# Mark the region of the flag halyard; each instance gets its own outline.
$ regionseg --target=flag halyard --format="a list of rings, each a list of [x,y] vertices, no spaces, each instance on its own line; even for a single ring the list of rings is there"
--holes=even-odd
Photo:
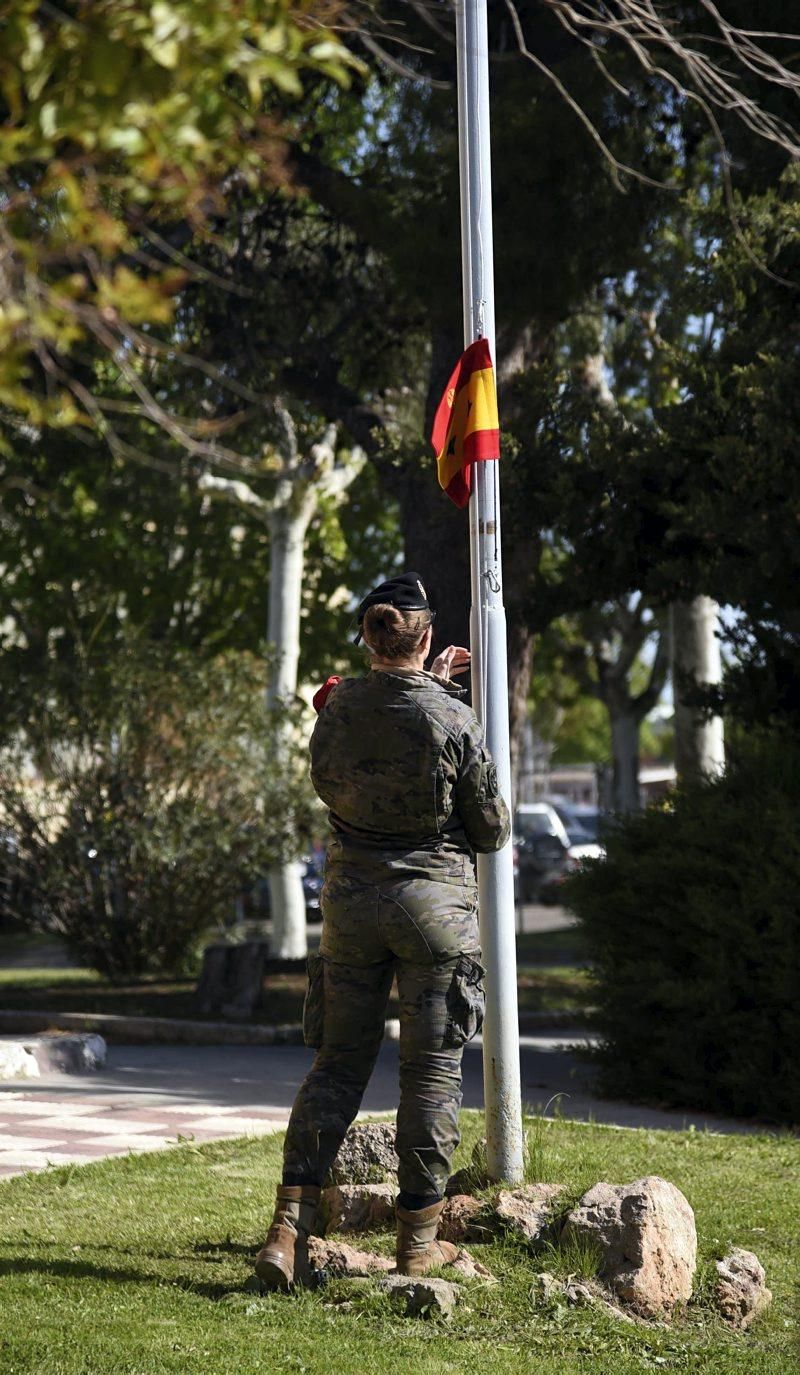
[[[473,342],[463,353],[452,374],[435,415],[431,439],[436,455],[439,484],[455,504],[462,508],[468,504],[471,492],[471,467],[474,462],[497,460],[500,455],[500,437],[494,373],[488,340],[482,338]]]

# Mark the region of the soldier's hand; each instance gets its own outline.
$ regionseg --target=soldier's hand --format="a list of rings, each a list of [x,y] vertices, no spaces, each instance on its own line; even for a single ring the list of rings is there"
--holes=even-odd
[[[430,672],[442,678],[447,679],[466,672],[470,666],[471,658],[470,652],[466,647],[450,645],[437,656],[430,666]]]

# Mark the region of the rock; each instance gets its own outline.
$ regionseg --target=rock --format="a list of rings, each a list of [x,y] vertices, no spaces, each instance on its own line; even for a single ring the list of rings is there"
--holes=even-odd
[[[422,1277],[418,1278],[395,1275],[387,1275],[378,1286],[389,1293],[392,1305],[400,1309],[403,1314],[408,1317],[421,1316],[425,1317],[436,1316],[446,1318],[451,1316],[459,1295],[458,1286],[438,1278]]]
[[[533,1183],[514,1190],[502,1190],[491,1200],[494,1216],[494,1229],[516,1236],[531,1244],[540,1244],[554,1235],[554,1205],[561,1192],[559,1185]]]
[[[395,1216],[394,1208],[395,1190],[393,1184],[367,1184],[335,1185],[322,1191],[319,1214],[320,1228],[325,1236],[337,1232],[371,1232],[394,1226]]]
[[[467,1196],[473,1188],[484,1187],[481,1183],[476,1183],[474,1171],[469,1167],[464,1167],[449,1177],[446,1185],[445,1194],[447,1198],[458,1196]]]
[[[565,1290],[563,1282],[559,1280],[550,1272],[542,1272],[534,1275],[531,1293],[535,1303],[550,1303],[562,1296]]]
[[[27,1047],[35,1057],[42,1072],[81,1073],[101,1069],[106,1064],[107,1050],[105,1039],[96,1033],[67,1033],[59,1035],[41,1035]]]
[[[531,1290],[531,1297],[535,1303],[549,1306],[564,1301],[572,1307],[591,1307],[601,1305],[605,1312],[617,1320],[632,1324],[638,1320],[608,1299],[598,1287],[594,1288],[588,1284],[570,1278],[566,1281],[561,1280],[549,1272],[542,1272],[534,1275]]]
[[[381,1182],[394,1182],[399,1162],[395,1149],[395,1125],[391,1122],[353,1125],[349,1130],[331,1168],[330,1181],[335,1184],[363,1184]]]
[[[664,1316],[677,1304],[687,1302],[691,1296],[697,1244],[694,1214],[683,1194],[671,1184],[657,1176],[650,1176],[626,1185],[599,1183],[587,1192],[568,1216],[563,1227],[562,1240],[573,1238],[596,1243],[600,1250],[600,1276],[616,1296],[647,1317]]]
[[[331,1276],[336,1278],[366,1276],[386,1273],[394,1269],[395,1263],[393,1259],[367,1252],[360,1251],[343,1242],[325,1240],[318,1237],[310,1237],[309,1242],[309,1259],[313,1271],[325,1271]]]
[[[485,1222],[481,1224],[478,1220],[485,1212],[485,1204],[468,1194],[458,1194],[447,1198],[440,1219],[438,1233],[438,1239],[456,1243],[463,1241],[478,1241],[487,1239],[487,1228]]]
[[[740,1248],[733,1248],[722,1260],[715,1262],[718,1278],[715,1290],[715,1299],[721,1315],[725,1321],[742,1331],[772,1302],[772,1293],[766,1286],[764,1269],[754,1253]]]
[[[36,1057],[19,1041],[5,1042],[0,1041],[0,1080],[28,1079],[40,1077],[40,1070]]]
[[[571,1306],[580,1307],[594,1306],[598,1300],[590,1288],[585,1284],[571,1280],[566,1283],[564,1290],[567,1301]]]
[[[476,1189],[485,1188],[489,1183],[487,1168],[487,1145],[486,1138],[481,1138],[473,1148],[470,1165],[459,1170],[449,1178],[445,1192],[447,1197],[451,1197],[460,1194],[468,1195]]]
[[[466,1249],[461,1248],[456,1257],[447,1268],[456,1271],[462,1278],[477,1279],[487,1282],[496,1283],[495,1278],[485,1265],[476,1261]]]

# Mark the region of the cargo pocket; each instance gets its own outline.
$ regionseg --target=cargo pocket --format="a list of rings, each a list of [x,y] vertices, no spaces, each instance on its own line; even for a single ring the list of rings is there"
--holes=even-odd
[[[324,958],[316,954],[307,956],[307,987],[303,1008],[303,1039],[306,1046],[317,1049],[322,1046],[324,1037]]]
[[[468,1042],[480,1031],[483,1024],[485,1007],[484,968],[469,955],[461,955],[457,959],[451,982],[446,995],[446,1020],[444,1044],[450,1047],[461,1047]]]

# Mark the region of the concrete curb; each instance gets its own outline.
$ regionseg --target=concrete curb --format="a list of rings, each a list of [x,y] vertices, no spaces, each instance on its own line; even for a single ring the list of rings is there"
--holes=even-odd
[[[2,1010],[0,1014],[0,1034],[60,1032],[97,1033],[118,1044],[262,1045],[303,1045],[301,1024],[265,1025],[136,1016],[48,1011]],[[573,1012],[521,1013],[518,1028],[522,1034],[551,1030],[574,1029],[582,1025],[582,1020]],[[394,1018],[386,1022],[385,1035],[387,1040],[399,1040],[399,1022]]]
[[[62,1031],[96,1032],[118,1043],[133,1044],[222,1044],[241,1045],[302,1044],[302,1027],[298,1024],[279,1026],[242,1025],[177,1019],[123,1016],[107,1014],[71,1013],[0,1010],[0,1032],[29,1032]]]

